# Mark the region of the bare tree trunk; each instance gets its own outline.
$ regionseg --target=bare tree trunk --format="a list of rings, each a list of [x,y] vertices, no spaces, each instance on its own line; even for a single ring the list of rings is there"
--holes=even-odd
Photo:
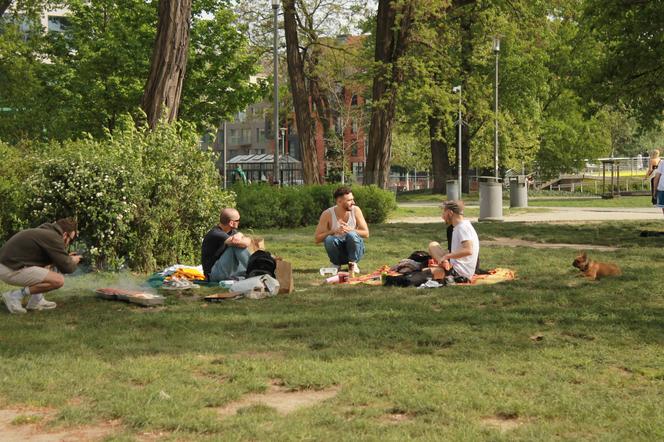
[[[286,41],[288,73],[290,81],[296,120],[297,132],[300,143],[303,167],[303,176],[305,184],[318,184],[322,181],[319,172],[315,135],[315,121],[310,102],[310,94],[305,80],[303,59],[299,49],[299,40],[297,30],[297,20],[294,0],[283,0],[284,16],[284,25]]]
[[[429,117],[429,131],[430,145],[432,158],[433,188],[433,193],[445,193],[447,176],[450,166],[448,152],[449,146],[443,135],[443,126],[442,122],[439,118]]]
[[[407,48],[414,8],[413,1],[407,1],[400,5],[391,0],[379,0],[377,20],[375,51],[375,60],[378,66],[373,78],[372,97],[372,112],[369,133],[369,145],[364,178],[364,184],[376,184],[382,188],[386,188],[388,183],[391,155],[391,134],[395,116],[396,101],[398,89],[398,84],[403,80],[403,73],[398,64],[399,58],[403,55]]]
[[[12,0],[0,0],[0,17],[2,17],[12,2]]]
[[[192,0],[160,0],[157,34],[151,60],[151,66],[141,105],[146,114],[149,127],[154,129],[166,110],[168,123],[174,121],[177,117],[183,83],[186,71],[191,23],[191,14]]]

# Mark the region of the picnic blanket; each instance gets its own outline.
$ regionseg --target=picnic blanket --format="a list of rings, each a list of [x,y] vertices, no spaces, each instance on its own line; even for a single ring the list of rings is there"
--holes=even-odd
[[[514,270],[506,268],[495,268],[482,275],[474,275],[470,283],[463,283],[455,284],[460,286],[469,285],[488,285],[516,279],[516,273]],[[368,274],[352,278],[349,279],[348,284],[353,285],[362,284],[374,286],[382,286],[381,275],[396,276],[402,275],[401,273],[391,270],[390,271],[390,266],[384,265],[375,271]]]
[[[494,268],[496,269],[489,270],[488,274],[480,275],[474,275],[470,283],[462,284],[458,285],[485,285],[494,284],[506,281],[510,281],[516,279],[516,273],[514,270],[505,268]]]

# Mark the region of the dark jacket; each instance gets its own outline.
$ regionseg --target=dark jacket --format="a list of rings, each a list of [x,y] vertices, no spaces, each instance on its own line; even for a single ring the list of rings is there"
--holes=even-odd
[[[14,270],[18,270],[24,267],[34,266],[45,267],[49,265],[55,265],[61,273],[71,273],[75,271],[76,265],[67,252],[64,244],[62,228],[54,223],[45,223],[37,228],[29,229],[18,232],[7,241],[0,250],[0,263]]]

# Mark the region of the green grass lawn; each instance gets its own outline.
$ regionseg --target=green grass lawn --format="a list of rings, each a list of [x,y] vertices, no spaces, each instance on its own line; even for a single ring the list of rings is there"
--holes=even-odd
[[[647,196],[624,196],[610,199],[603,199],[599,198],[595,199],[579,199],[569,198],[532,200],[530,204],[534,206],[561,207],[592,207],[596,208],[600,207],[615,208],[652,208],[651,198]]]
[[[651,199],[649,196],[626,196],[609,199],[595,198],[591,198],[587,196],[581,198],[572,194],[566,196],[562,195],[558,192],[552,192],[549,197],[547,192],[538,192],[536,196],[530,195],[529,206],[546,207],[588,207],[599,208],[603,207],[612,208],[652,208]],[[446,196],[422,191],[403,193],[396,196],[399,203],[440,203],[446,200]],[[478,194],[464,195],[464,202],[471,204],[479,204]],[[503,196],[503,201],[509,204],[509,193]]]
[[[391,212],[389,218],[393,220],[401,220],[405,218],[420,217],[435,217],[440,218],[441,214],[441,209],[436,206],[402,206]],[[503,215],[507,216],[531,212],[547,212],[551,209],[541,208],[509,208],[509,206],[503,206]],[[475,217],[479,216],[479,207],[465,207],[464,214],[469,217]]]
[[[143,276],[102,274],[68,278],[66,288],[48,297],[60,303],[56,310],[19,316],[0,313],[0,406],[45,406],[57,410],[54,426],[70,426],[116,419],[122,424],[112,440],[133,440],[143,432],[161,432],[173,440],[553,440],[663,440],[664,434],[664,292],[660,287],[663,238],[639,238],[639,229],[661,229],[660,223],[619,223],[571,225],[478,224],[481,239],[503,236],[554,242],[592,243],[621,246],[617,252],[591,252],[591,256],[621,264],[623,277],[594,282],[579,278],[571,263],[576,251],[489,247],[481,249],[482,267],[513,267],[520,279],[499,285],[422,290],[401,288],[320,286],[318,268],[328,264],[322,247],[312,244],[313,228],[263,232],[269,250],[294,262],[296,291],[291,295],[257,301],[243,300],[211,305],[170,295],[165,308],[151,310],[93,298],[94,287],[138,283]],[[394,224],[373,227],[362,270],[396,262],[432,239],[443,239],[443,226]],[[266,406],[250,406],[234,416],[221,419],[217,409],[249,393],[263,391],[275,380],[293,391],[339,387],[337,397],[283,416]],[[491,422],[512,423],[510,430],[499,431]],[[539,342],[529,338],[541,334]]]

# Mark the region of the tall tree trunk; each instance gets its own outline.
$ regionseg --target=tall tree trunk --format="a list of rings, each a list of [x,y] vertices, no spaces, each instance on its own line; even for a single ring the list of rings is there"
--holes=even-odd
[[[183,83],[186,71],[190,33],[192,0],[159,0],[157,33],[151,59],[151,66],[141,105],[147,116],[147,121],[150,128],[154,129],[166,110],[168,123],[174,121],[177,117]]]
[[[0,17],[2,17],[12,2],[12,0],[0,0]]]
[[[319,48],[315,46],[308,52],[308,82],[310,86],[310,93],[313,106],[315,106],[317,116],[323,126],[324,137],[327,137],[332,123],[332,109],[329,98],[329,92],[327,88],[321,87],[321,83],[317,71],[317,65],[319,61]]]
[[[376,184],[382,188],[386,188],[388,183],[391,155],[391,134],[395,116],[396,101],[398,89],[398,84],[403,80],[403,73],[398,62],[407,49],[413,16],[414,6],[412,0],[406,1],[401,4],[393,0],[379,0],[377,20],[375,51],[375,58],[377,68],[373,78],[372,97],[372,110],[369,134],[369,143],[364,180],[364,184]]]
[[[310,95],[305,79],[303,58],[299,50],[299,43],[295,5],[295,0],[284,0],[283,2],[288,71],[295,113],[297,130],[301,151],[303,167],[303,176],[305,184],[318,184],[322,182],[319,172],[315,133],[315,122],[310,101]]]
[[[429,134],[431,153],[432,157],[433,189],[434,193],[446,193],[446,183],[447,177],[450,167],[448,152],[449,145],[443,135],[443,126],[442,122],[439,118],[429,117],[428,123],[429,125]]]

